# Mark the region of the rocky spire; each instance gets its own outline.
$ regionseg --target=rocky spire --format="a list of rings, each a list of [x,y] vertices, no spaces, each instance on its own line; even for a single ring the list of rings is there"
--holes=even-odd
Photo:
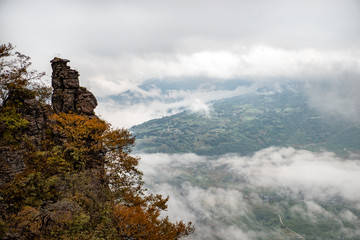
[[[52,77],[52,85],[53,89],[52,102],[53,108],[56,113],[64,112],[67,113],[71,112],[79,114],[94,115],[94,110],[97,105],[97,101],[94,95],[84,87],[80,87],[79,82],[79,73],[75,70],[71,69],[67,64],[68,60],[55,57],[51,62],[52,70],[53,70]]]

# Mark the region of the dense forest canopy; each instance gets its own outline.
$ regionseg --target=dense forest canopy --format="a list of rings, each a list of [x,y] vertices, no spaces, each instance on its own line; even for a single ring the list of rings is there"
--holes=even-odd
[[[179,239],[192,233],[194,229],[191,223],[178,222],[174,223],[161,214],[167,207],[168,197],[147,194],[143,186],[142,173],[138,169],[139,158],[130,155],[135,139],[126,129],[116,129],[90,112],[56,111],[48,104],[51,96],[51,88],[41,81],[44,74],[28,69],[31,64],[29,57],[15,51],[11,44],[0,45],[0,84],[1,88],[0,123],[0,157],[1,171],[0,238],[7,239]],[[80,91],[88,97],[92,95],[84,88],[79,87]],[[56,59],[66,65],[66,61]],[[71,80],[76,82],[77,78]]]

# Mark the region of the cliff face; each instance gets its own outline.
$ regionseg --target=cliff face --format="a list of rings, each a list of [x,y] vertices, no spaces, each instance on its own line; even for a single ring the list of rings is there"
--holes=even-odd
[[[22,108],[17,110],[21,115],[24,119],[28,121],[28,125],[27,128],[19,132],[18,134],[22,139],[18,146],[15,147],[7,145],[0,145],[0,185],[1,185],[11,180],[15,175],[19,173],[25,168],[25,164],[24,157],[28,150],[28,145],[30,144],[37,149],[39,149],[42,141],[45,137],[45,132],[47,128],[48,122],[48,117],[53,114],[51,106],[47,105],[42,105],[34,98],[30,99],[25,99],[22,104]]]
[[[59,58],[55,58],[50,62],[53,70],[52,77],[53,96],[52,94],[52,106],[40,103],[36,98],[26,99],[22,101],[22,108],[16,110],[22,117],[28,121],[27,127],[20,132],[22,140],[16,148],[6,145],[0,146],[0,185],[10,181],[14,176],[22,171],[25,167],[24,155],[28,152],[29,144],[36,149],[40,149],[42,141],[45,139],[46,131],[49,127],[49,117],[53,114],[62,112],[67,113],[71,112],[95,117],[94,109],[97,105],[97,101],[94,95],[85,88],[79,85],[79,73],[75,70],[71,69],[67,64],[69,60]]]

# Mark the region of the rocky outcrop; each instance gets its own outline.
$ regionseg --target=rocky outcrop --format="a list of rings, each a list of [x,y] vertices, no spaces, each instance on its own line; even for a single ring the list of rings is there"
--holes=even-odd
[[[8,182],[13,179],[15,175],[22,172],[25,167],[24,156],[27,152],[25,148],[20,148],[15,150],[8,146],[1,146],[0,149],[0,186]]]
[[[71,112],[79,114],[94,115],[94,110],[97,105],[97,101],[94,95],[85,88],[79,86],[79,73],[75,70],[71,69],[67,64],[69,60],[58,58],[54,58],[51,62],[52,67],[53,71],[52,76],[52,86],[54,90],[53,93],[52,100],[53,108],[56,113],[64,112],[67,113]]]
[[[70,60],[55,58],[51,61],[53,71],[52,76],[52,85],[53,89],[52,102],[52,106],[40,103],[36,98],[26,99],[21,99],[22,105],[21,109],[17,109],[17,113],[21,113],[22,118],[26,119],[29,123],[27,127],[18,133],[22,140],[16,148],[6,145],[0,145],[0,186],[9,181],[17,174],[23,171],[25,167],[25,156],[28,151],[29,144],[36,149],[40,149],[42,142],[46,136],[46,131],[49,127],[49,118],[54,112],[57,113],[63,112],[67,113],[71,112],[79,114],[83,114],[96,117],[94,110],[97,105],[97,101],[94,95],[85,88],[79,86],[79,73],[75,70],[71,69],[67,64]],[[2,127],[0,123],[0,131],[3,131]]]
[[[26,129],[21,130],[16,134],[20,141],[17,147],[6,145],[0,145],[0,184],[1,185],[11,180],[17,174],[23,171],[25,167],[25,163],[24,156],[27,154],[29,146],[38,149],[40,148],[42,140],[46,139],[45,138],[45,130],[46,132],[48,118],[53,112],[49,105],[42,105],[34,98],[30,99],[25,99],[22,105],[23,106],[21,109],[17,109],[17,112],[21,113],[22,118],[26,119],[28,121],[28,125]]]
[[[29,141],[36,147],[40,146],[41,142],[45,137],[45,131],[47,127],[48,118],[54,113],[50,105],[42,105],[34,98],[32,99],[26,99],[24,102],[24,108],[22,114],[23,118],[29,122],[29,125],[26,131],[27,136]]]

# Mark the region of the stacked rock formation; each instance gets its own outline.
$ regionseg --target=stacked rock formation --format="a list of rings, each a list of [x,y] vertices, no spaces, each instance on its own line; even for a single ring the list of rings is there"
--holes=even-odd
[[[97,105],[97,101],[94,95],[85,88],[79,86],[79,73],[75,70],[71,69],[67,64],[69,60],[58,58],[54,58],[51,62],[52,67],[53,71],[52,76],[52,86],[54,90],[53,92],[52,101],[53,108],[56,113],[64,112],[67,113],[71,112],[79,114],[94,115],[94,110]]]

